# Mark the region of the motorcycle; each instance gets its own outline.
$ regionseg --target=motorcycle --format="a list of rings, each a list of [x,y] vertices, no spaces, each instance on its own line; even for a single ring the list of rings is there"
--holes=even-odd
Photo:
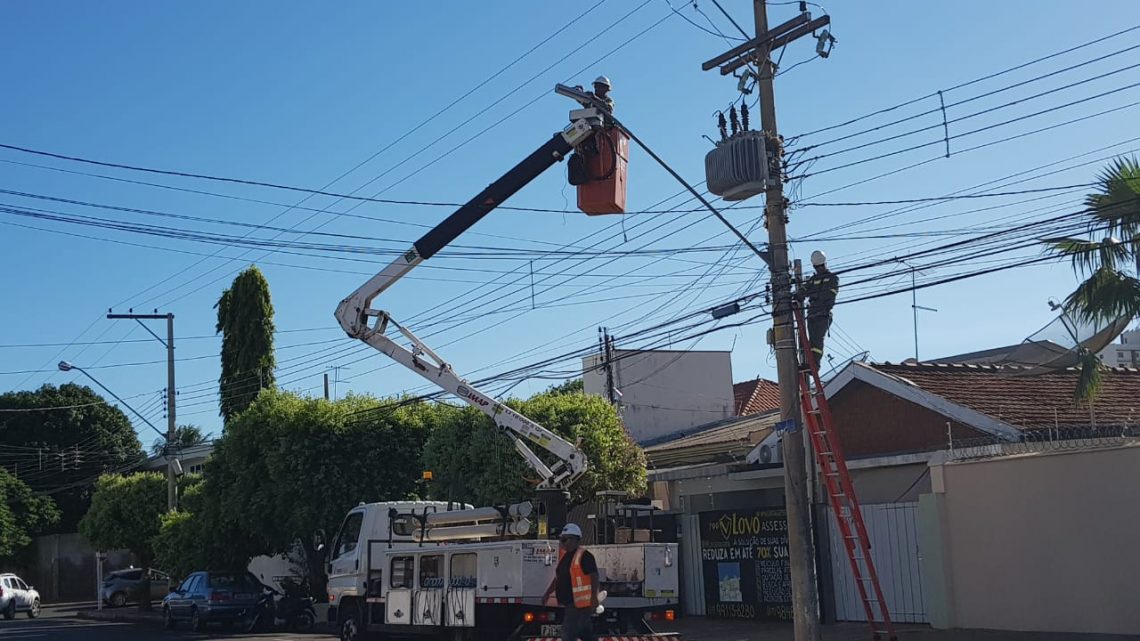
[[[245,627],[245,632],[263,631],[273,628],[281,628],[297,632],[309,632],[316,626],[316,616],[313,597],[298,593],[294,591],[281,592],[266,585]]]

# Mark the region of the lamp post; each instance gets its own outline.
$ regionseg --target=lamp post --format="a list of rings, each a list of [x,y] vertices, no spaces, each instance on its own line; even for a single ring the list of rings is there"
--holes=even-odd
[[[170,442],[166,434],[153,425],[150,421],[92,375],[86,370],[67,361],[60,361],[57,368],[61,371],[68,372],[74,370],[79,371],[128,409],[148,426],[160,435],[166,443],[164,454],[167,458],[168,463],[167,470],[167,478],[170,491],[168,491],[168,508],[172,510],[177,507],[176,494],[173,490],[176,476],[181,473],[180,464],[177,460],[170,457],[168,450]]]

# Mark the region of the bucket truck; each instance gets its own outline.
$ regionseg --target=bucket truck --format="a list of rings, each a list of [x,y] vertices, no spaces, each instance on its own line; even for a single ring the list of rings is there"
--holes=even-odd
[[[470,641],[523,641],[560,636],[560,608],[541,599],[554,574],[559,555],[556,535],[567,520],[569,488],[588,468],[587,456],[574,444],[510,408],[457,375],[451,365],[386,312],[372,305],[378,296],[552,166],[573,153],[597,154],[599,136],[611,141],[617,132],[606,122],[607,107],[580,89],[558,85],[555,91],[579,102],[583,107],[570,112],[571,123],[419,239],[402,255],[344,299],[335,314],[346,334],[379,350],[411,371],[491,417],[540,479],[534,503],[478,508],[446,502],[386,502],[362,504],[350,510],[328,552],[329,620],[347,641],[372,633]],[[655,639],[677,635],[653,633],[650,621],[672,620],[678,601],[678,552],[676,543],[655,543],[645,534],[623,544],[589,545],[598,563],[601,588],[608,591],[603,613],[595,619],[600,638]],[[549,464],[535,453],[533,445],[547,451]],[[620,173],[624,191],[624,164]]]

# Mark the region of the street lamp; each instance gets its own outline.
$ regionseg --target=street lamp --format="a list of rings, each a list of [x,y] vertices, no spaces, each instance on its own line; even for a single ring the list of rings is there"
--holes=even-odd
[[[57,368],[65,373],[74,370],[82,373],[134,414],[164,439],[166,443],[164,450],[168,463],[168,482],[173,488],[174,478],[182,473],[181,464],[178,460],[169,456],[168,450],[170,442],[166,434],[153,425],[148,419],[136,410],[84,369],[67,361],[60,361]],[[171,498],[168,508],[176,509],[176,498]]]

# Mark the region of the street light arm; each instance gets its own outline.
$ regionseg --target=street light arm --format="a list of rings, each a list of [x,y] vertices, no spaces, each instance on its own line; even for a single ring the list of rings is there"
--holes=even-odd
[[[66,361],[61,361],[58,365],[59,370],[66,372],[73,370],[78,370],[133,413],[147,425],[161,436],[164,440],[168,442],[167,435],[162,432],[140,413],[128,404],[125,401],[82,368]]]

